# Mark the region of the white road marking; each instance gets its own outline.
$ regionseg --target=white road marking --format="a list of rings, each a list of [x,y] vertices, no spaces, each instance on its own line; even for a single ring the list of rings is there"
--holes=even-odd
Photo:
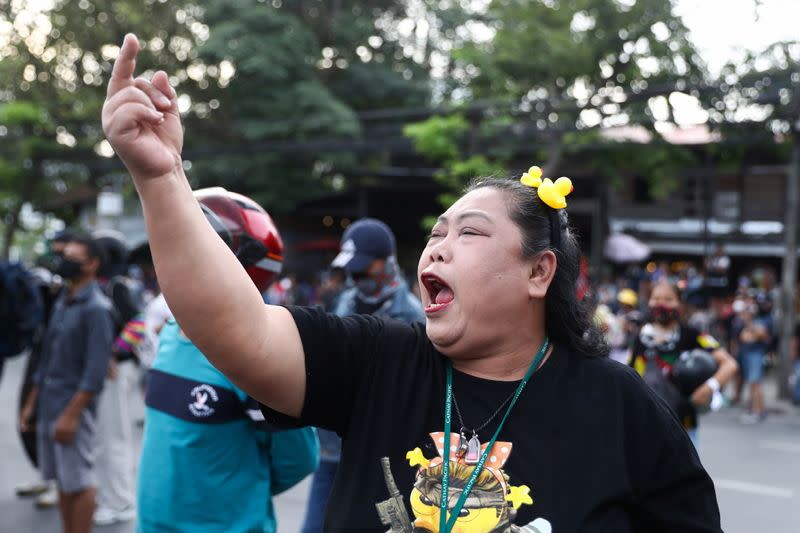
[[[776,497],[790,499],[794,497],[794,490],[790,489],[742,481],[737,480],[719,479],[715,479],[714,483],[717,488],[742,492],[764,496]]]
[[[758,447],[764,449],[776,451],[780,451],[800,454],[800,444],[786,442],[767,440],[763,440],[758,442]]]

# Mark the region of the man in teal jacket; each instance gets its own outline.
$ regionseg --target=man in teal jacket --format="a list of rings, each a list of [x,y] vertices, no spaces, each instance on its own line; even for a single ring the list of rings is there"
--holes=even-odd
[[[312,428],[282,431],[261,430],[247,415],[247,396],[211,365],[203,355],[181,332],[177,324],[171,322],[162,330],[158,355],[149,375],[146,417],[138,484],[138,531],[143,533],[211,531],[272,533],[277,530],[271,497],[290,488],[316,469],[319,457],[317,438]]]
[[[169,322],[161,332],[158,353],[148,376],[144,436],[137,483],[138,531],[144,533],[215,531],[230,533],[273,533],[277,527],[271,497],[290,488],[316,469],[319,459],[319,447],[315,431],[311,428],[281,431],[266,426],[257,404],[219,372],[183,334],[176,322]],[[197,197],[210,223],[235,253],[262,292],[280,269],[282,242],[268,214],[251,199],[219,189],[197,191]]]

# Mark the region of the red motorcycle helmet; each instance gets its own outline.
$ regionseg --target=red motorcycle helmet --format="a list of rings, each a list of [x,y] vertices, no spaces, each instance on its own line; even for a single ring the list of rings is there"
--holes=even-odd
[[[260,292],[264,292],[281,271],[283,259],[283,243],[276,226],[268,213],[259,204],[247,197],[218,187],[194,190],[195,197],[198,201],[207,219],[217,233],[235,254]]]

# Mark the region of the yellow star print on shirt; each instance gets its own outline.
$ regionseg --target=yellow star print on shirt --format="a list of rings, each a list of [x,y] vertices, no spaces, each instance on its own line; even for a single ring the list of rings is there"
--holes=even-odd
[[[420,448],[418,447],[413,450],[407,453],[406,458],[408,460],[411,467],[418,466],[418,465],[423,468],[427,468],[430,462],[429,460],[425,458]]]
[[[533,501],[529,494],[530,488],[525,485],[520,486],[510,486],[509,494],[505,496],[506,501],[511,502],[515,510],[519,509],[524,504],[533,504]]]

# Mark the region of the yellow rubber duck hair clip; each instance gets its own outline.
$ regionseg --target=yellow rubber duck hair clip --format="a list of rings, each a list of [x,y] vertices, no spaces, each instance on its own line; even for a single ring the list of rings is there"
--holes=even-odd
[[[542,179],[542,169],[537,166],[533,166],[521,176],[520,182],[525,185],[537,189],[537,193],[540,199],[546,204],[554,209],[564,209],[567,205],[566,198],[574,189],[573,185],[570,179],[566,177],[560,177],[554,182],[548,178]]]

